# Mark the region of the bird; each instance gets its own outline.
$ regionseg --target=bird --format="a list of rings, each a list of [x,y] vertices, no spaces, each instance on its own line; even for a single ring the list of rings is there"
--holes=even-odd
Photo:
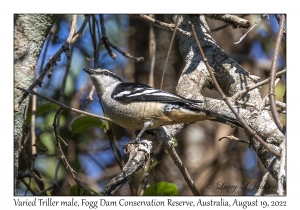
[[[138,132],[138,134],[134,142],[138,142],[145,131],[154,129],[160,126],[169,125],[207,120],[219,121],[233,126],[240,127],[240,123],[236,119],[232,118],[200,108],[202,101],[196,100],[186,99],[176,94],[154,88],[145,84],[128,82],[123,82],[119,76],[110,70],[98,68],[99,69],[94,69],[84,68],[83,70],[89,75],[95,88],[101,103],[103,110],[105,116],[110,118],[114,122],[124,128]]]

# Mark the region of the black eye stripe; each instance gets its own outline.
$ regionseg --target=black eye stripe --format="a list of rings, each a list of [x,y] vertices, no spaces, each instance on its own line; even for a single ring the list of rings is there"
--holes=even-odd
[[[113,77],[122,82],[122,80],[114,73],[110,71],[106,70],[102,70],[98,71],[97,70],[95,71],[98,75],[102,75],[101,74],[106,76],[110,76]]]

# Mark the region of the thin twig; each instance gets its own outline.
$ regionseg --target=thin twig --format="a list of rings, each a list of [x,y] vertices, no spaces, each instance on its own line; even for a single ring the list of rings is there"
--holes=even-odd
[[[276,100],[275,102],[277,107],[281,108],[282,109],[286,109],[286,103],[281,102]]]
[[[204,62],[207,68],[214,83],[216,88],[220,94],[222,98],[226,103],[236,117],[240,122],[244,128],[250,135],[254,137],[271,153],[276,156],[281,156],[281,154],[270,147],[257,133],[248,126],[238,113],[234,108],[227,97],[223,92],[216,79],[214,73],[211,68],[201,46],[194,28],[194,26],[193,24],[189,22],[190,25],[197,44]]]
[[[173,31],[175,28],[175,24],[170,23],[170,24],[159,21],[150,17],[146,15],[135,15],[141,18],[151,22],[153,23],[167,28],[171,31]],[[180,32],[189,37],[191,37],[192,34],[189,32],[187,32],[179,28],[175,29]]]
[[[44,194],[48,191],[53,189],[54,188],[54,184],[51,185],[47,188],[41,191],[37,194],[35,195],[38,196],[43,195]]]
[[[249,85],[247,86],[242,90],[234,94],[231,98],[233,101],[238,99],[239,98],[244,94],[254,89],[266,84],[270,82],[270,78],[266,79],[253,85]],[[286,73],[286,68],[285,68],[281,71],[276,73],[276,77],[280,77],[284,74]]]
[[[46,52],[48,51],[48,47],[52,37],[53,33],[50,31],[46,42],[45,44],[43,56],[42,57],[42,61],[40,65],[40,70],[37,72],[35,73],[37,74],[42,71],[44,64],[46,56]],[[49,79],[52,75],[52,69],[53,71],[52,67],[48,72],[48,75],[47,75]]]
[[[229,26],[231,25],[228,23],[223,25],[210,30],[210,32],[216,32]],[[238,18],[242,18],[246,16],[248,15],[242,15]]]
[[[55,174],[54,179],[52,184],[53,186],[53,192],[55,192],[56,188],[59,187],[58,180],[58,174],[60,167],[60,166],[62,162],[62,161],[61,157],[58,157],[55,169]],[[58,136],[61,140],[62,138]]]
[[[78,195],[80,195],[80,190],[83,185],[80,180],[79,180],[75,174],[76,172],[70,165],[68,161],[65,156],[60,143],[60,138],[58,138],[59,134],[57,125],[59,120],[58,118],[60,114],[60,113],[63,109],[61,106],[57,111],[54,117],[53,128],[54,126],[54,131],[56,142],[56,144],[59,150],[60,156],[62,160],[62,161],[67,169],[71,174],[73,178],[77,184],[78,186]]]
[[[114,157],[116,160],[121,170],[123,169],[124,165],[124,161],[120,151],[119,147],[117,143],[116,138],[111,128],[111,127],[107,121],[106,123],[105,132],[109,139],[110,145],[113,152]]]
[[[89,94],[86,99],[88,102],[92,102],[93,100],[93,95],[95,91],[95,87],[93,84],[91,90],[89,93]]]
[[[66,69],[63,77],[60,89],[59,100],[59,102],[63,104],[64,103],[64,99],[65,93],[64,95],[66,83],[67,79],[70,69],[72,59],[72,55],[74,50],[74,45],[71,45],[69,52],[69,58],[66,65]],[[60,112],[59,114],[57,124],[58,133],[59,133],[60,125]]]
[[[110,42],[110,41],[106,33],[106,27],[105,29],[104,19],[103,15],[100,15],[100,21],[102,36],[101,40],[102,39],[105,46],[110,56],[114,59],[118,56],[114,53],[112,51],[110,47],[114,48],[116,50],[120,53],[125,57],[132,59],[138,62],[143,61],[144,61],[144,57],[140,57],[138,58],[131,55],[122,50],[118,47]]]
[[[100,68],[99,67],[99,52],[101,45],[102,47],[103,41],[100,37],[99,27],[98,26],[98,22],[94,16],[93,17],[94,25],[93,30],[93,34],[91,30],[90,31],[93,43],[94,51],[94,69]],[[93,95],[95,91],[95,87],[93,84],[90,92],[86,99],[89,103],[93,101]],[[98,33],[99,39],[100,40],[99,44],[96,44],[96,32],[95,25],[96,25],[98,29]]]
[[[171,50],[173,44],[174,38],[176,33],[175,33],[178,26],[179,16],[181,15],[177,15],[176,20],[175,26],[172,36],[170,44],[167,55],[163,71],[162,76],[160,88],[161,90],[163,86],[164,77],[168,61]]]
[[[18,179],[22,179],[26,177],[29,177],[30,181],[28,182],[31,182],[31,178],[32,178],[36,181],[35,182],[39,188],[39,189],[43,189],[44,185],[42,183],[43,179],[40,176],[39,172],[34,168],[36,160],[36,159],[39,155],[43,155],[48,150],[43,150],[40,152],[38,152],[34,154],[32,154],[31,162],[30,163],[28,172],[24,174],[20,175],[18,175]],[[25,156],[24,158],[27,164],[29,164],[26,157],[28,156]],[[35,144],[34,146],[36,146]],[[29,184],[30,186],[30,183]]]
[[[37,98],[34,94],[32,97],[32,107],[31,124],[31,136],[32,154],[33,155],[37,153],[35,143],[36,145],[36,138],[35,127],[36,111]],[[34,91],[36,91],[36,88],[34,88]]]
[[[274,53],[274,54],[271,66],[270,75],[269,95],[271,111],[273,118],[277,126],[282,133],[284,129],[282,122],[279,118],[278,113],[276,108],[275,99],[275,81],[276,77],[275,73],[277,68],[278,58],[280,47],[281,42],[284,28],[285,19],[285,15],[282,15],[279,28],[278,34],[276,38]]]
[[[280,24],[280,20],[281,20],[280,16],[277,14],[276,13],[275,17],[278,23],[279,24]],[[285,26],[283,30],[285,31],[283,31],[283,35],[286,39],[286,29]]]
[[[36,194],[30,187],[30,186],[23,178],[19,180],[23,182],[23,183],[31,193],[35,196]]]
[[[221,137],[219,140],[220,141],[225,138],[229,140],[236,141],[238,142],[250,144],[250,142],[251,141],[247,140],[240,139],[232,135],[230,136]]]
[[[251,25],[251,23],[247,20],[241,18],[235,15],[225,14],[227,15],[219,14],[206,14],[205,16],[210,18],[213,19],[219,20],[227,23],[233,26],[233,28],[244,28],[248,29]]]
[[[97,61],[98,63],[98,59],[96,56],[96,52],[99,45],[99,49],[101,45],[101,43],[105,43],[104,44],[111,57],[114,59],[117,57],[116,54],[113,53],[110,47],[113,47],[112,43],[109,40],[106,34],[106,30],[104,22],[104,16],[102,15],[100,15],[100,21],[102,36],[100,43],[97,46],[96,41],[96,39],[95,34],[96,34],[95,30],[95,26],[96,24],[94,23],[93,32],[93,36],[94,56],[94,68],[97,68],[98,66]],[[113,152],[113,154],[117,162],[121,169],[121,171],[124,166],[124,161],[117,143],[116,140],[116,138],[112,130],[110,125],[107,122],[105,132],[107,135],[109,139],[110,145]],[[90,94],[93,94],[94,90],[93,86]],[[92,99],[92,97],[91,96],[88,100]],[[94,22],[95,22],[96,19],[94,17]]]
[[[127,53],[119,48],[119,47],[111,43],[109,39],[107,39],[107,41],[110,45],[110,46],[116,50],[120,53],[125,57],[126,57],[130,59],[132,59],[138,62],[140,62],[144,61],[144,57],[138,57],[140,58],[132,56],[131,54]]]
[[[108,121],[113,122],[110,118],[105,117],[94,114],[93,114],[83,111],[70,107],[57,101],[42,95],[38,93],[31,90],[29,90],[19,87],[14,87],[25,92],[29,94],[33,94],[45,99],[59,105],[60,106],[64,109],[75,112],[81,114],[82,114],[93,117]]]
[[[54,117],[53,123],[55,139],[56,139],[56,146],[58,147],[60,155],[60,157],[63,163],[67,169],[68,169],[76,183],[78,187],[78,195],[80,195],[80,192],[81,188],[85,188],[83,189],[91,193],[91,191],[81,183],[81,181],[77,178],[78,177],[74,174],[77,173],[71,166],[68,161],[63,151],[61,146],[60,141],[57,124],[60,113],[63,109],[61,106],[57,111]]]
[[[264,106],[260,107],[262,108],[257,108],[255,104],[253,103],[248,102],[244,101],[236,101],[236,103],[243,105],[254,107],[259,111],[260,114],[263,110],[270,110],[270,108],[265,106],[268,105],[269,105],[269,98],[267,97],[263,99],[268,99],[264,102],[265,101],[261,102],[264,103]],[[280,113],[284,113],[286,111],[284,110],[283,109],[286,109],[286,104],[282,102],[276,100],[275,102],[277,107],[281,108],[282,110],[276,110]]]
[[[101,39],[100,32],[97,19],[96,18],[94,14],[93,17],[93,40],[94,56],[94,69],[100,68],[99,67],[99,50],[101,46]],[[97,26],[98,35],[100,43],[98,45],[97,42],[96,32],[96,28]]]
[[[165,146],[165,147],[172,158],[175,164],[176,164],[185,180],[193,194],[193,195],[198,196],[200,196],[200,193],[196,187],[188,172],[186,168],[179,157],[174,147],[175,146]]]
[[[66,41],[70,46],[73,37],[76,30],[77,19],[77,15],[72,15],[72,18],[70,30],[67,40]]]
[[[69,45],[75,42],[75,40],[82,36],[82,32],[86,24],[88,19],[89,19],[90,15],[87,15],[80,29],[73,37],[70,43],[66,42],[62,46],[53,56],[49,58],[49,62],[46,65],[44,69],[37,78],[28,88],[29,92],[30,91],[35,87],[38,85],[40,86],[42,85],[44,76],[45,76],[49,69],[56,65],[56,62],[61,60],[61,55],[62,53],[67,51],[69,47]],[[29,93],[23,93],[17,104],[15,105],[14,109],[17,113],[19,107],[23,101],[27,98],[28,94]]]
[[[255,194],[255,196],[260,196],[262,193],[264,189],[264,187],[266,183],[270,173],[269,172],[270,169],[274,162],[275,162],[276,158],[277,157],[273,157],[273,158],[268,166],[264,175],[260,184],[259,188]]]
[[[269,98],[267,95],[262,101],[262,106],[261,104],[260,111],[262,111],[262,110],[267,108],[264,108],[268,105],[270,105]],[[286,103],[281,102],[276,100],[275,102],[276,106],[282,109],[286,109]]]
[[[263,17],[267,16],[267,17],[269,16],[265,14],[261,16],[254,24],[243,36],[239,39],[239,41],[233,43],[235,44],[239,44],[247,35],[258,23]]]
[[[149,78],[148,85],[152,87],[154,87],[154,69],[155,65],[156,49],[156,43],[154,29],[153,24],[150,25],[150,30],[149,37],[150,35],[149,42],[149,47],[151,63],[150,67]],[[154,17],[154,15],[149,15],[152,16]]]
[[[105,46],[108,52],[111,57],[111,58],[116,59],[117,55],[111,50],[110,45],[108,41],[108,38],[106,33],[106,29],[104,21],[104,15],[102,15],[104,14],[100,15],[100,23],[101,27],[102,39]]]

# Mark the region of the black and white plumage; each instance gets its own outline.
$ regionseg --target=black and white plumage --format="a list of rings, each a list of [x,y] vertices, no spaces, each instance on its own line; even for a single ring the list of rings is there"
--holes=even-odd
[[[115,100],[124,101],[128,101],[126,102],[133,101],[147,101],[149,102],[154,101],[158,101],[168,103],[176,103],[185,104],[193,106],[192,104],[195,103],[200,103],[203,101],[189,100],[188,100],[175,94],[158,89],[153,88],[150,86],[138,83],[125,83],[125,82],[117,85],[111,95]]]
[[[189,100],[175,94],[167,92],[162,90],[156,89],[146,85],[137,83],[128,83],[124,82],[114,73],[105,69],[84,69],[90,76],[98,94],[103,108],[104,114],[116,123],[125,128],[137,131],[141,130],[137,138],[137,141],[144,131],[152,129],[162,125],[167,125],[208,120],[228,121],[225,116],[224,116],[199,108],[199,104],[202,101]],[[234,119],[230,119],[235,126],[240,124]]]

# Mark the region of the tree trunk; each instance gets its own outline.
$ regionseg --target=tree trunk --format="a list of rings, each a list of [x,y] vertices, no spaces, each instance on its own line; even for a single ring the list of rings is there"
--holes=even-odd
[[[34,15],[15,15],[15,19],[14,21],[15,25],[14,30],[14,85],[19,86],[25,88],[29,87],[33,83],[36,68],[41,49],[48,33],[50,30],[57,16],[58,15],[43,15],[38,14]],[[14,113],[14,170],[15,190],[16,188],[16,182],[18,174],[18,167],[21,142],[24,135],[24,130],[23,130],[27,112],[29,101],[28,96]],[[22,90],[14,89],[14,100],[15,106],[22,95]]]

